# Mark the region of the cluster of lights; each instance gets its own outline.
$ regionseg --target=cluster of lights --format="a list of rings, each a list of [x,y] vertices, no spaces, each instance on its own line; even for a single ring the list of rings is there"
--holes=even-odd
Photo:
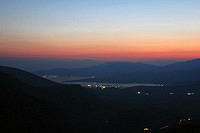
[[[189,117],[186,119],[181,119],[179,122],[179,124],[182,124],[182,122],[187,121],[185,120],[189,121],[193,120]],[[144,128],[145,133],[146,131],[150,132],[151,131],[150,128],[146,128],[148,127]],[[169,127],[168,125],[161,127],[160,130],[165,129]]]
[[[117,85],[109,85],[95,84],[87,84],[87,88],[88,87],[92,88],[90,87],[100,88],[102,90],[106,88],[119,88],[121,86]]]
[[[107,87],[105,85],[101,85],[103,86],[100,86],[101,90],[103,90]],[[89,87],[92,87],[92,85],[90,84],[86,85]],[[95,86],[98,87],[98,85]]]
[[[189,117],[186,119],[181,119],[179,122],[179,124],[181,124],[185,121],[187,121],[185,120],[189,121],[193,120]]]
[[[196,94],[193,92],[189,92],[185,94],[188,96],[191,96]],[[137,94],[140,95],[143,93],[141,91],[137,91]],[[169,95],[175,95],[175,93],[173,92],[169,92]],[[143,94],[145,95],[151,95],[147,92],[145,93]]]

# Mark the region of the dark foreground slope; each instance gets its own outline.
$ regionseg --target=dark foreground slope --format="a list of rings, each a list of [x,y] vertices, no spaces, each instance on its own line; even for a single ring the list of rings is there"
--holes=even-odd
[[[93,113],[99,107],[99,103],[97,99],[90,93],[86,89],[79,86],[68,86],[55,83],[41,78],[31,74],[17,69],[5,67],[0,67],[0,107],[1,105],[0,114],[0,132],[6,131],[7,132],[25,132],[29,133],[48,132],[80,132],[84,131],[89,132],[94,130],[96,124],[93,124],[90,120],[94,114]]]
[[[1,78],[0,84],[1,88],[0,89],[0,104],[1,108],[0,113],[0,118],[1,132],[5,131],[8,132],[42,132],[46,131],[47,132],[59,130],[57,131],[61,132],[63,127],[64,127],[70,131],[72,126],[68,120],[72,119],[71,118],[67,118],[62,117],[66,115],[61,115],[61,113],[56,105],[48,103],[48,102],[41,100],[38,99],[25,93],[20,88],[34,89],[33,87],[26,85],[18,80],[15,79],[11,77],[6,74],[0,73],[0,80]],[[65,123],[65,126],[62,125]]]

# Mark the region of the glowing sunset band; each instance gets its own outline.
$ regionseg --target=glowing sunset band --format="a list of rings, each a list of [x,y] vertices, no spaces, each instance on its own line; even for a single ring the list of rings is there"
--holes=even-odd
[[[128,51],[123,50],[119,51],[106,50],[100,49],[96,51],[78,50],[66,50],[64,49],[59,51],[53,50],[47,50],[42,49],[40,50],[36,50],[32,49],[34,50],[29,50],[17,51],[13,50],[11,51],[7,51],[5,50],[0,52],[0,56],[3,57],[11,57],[40,58],[51,58],[70,59],[86,59],[105,60],[144,60],[163,59],[188,59],[199,58],[200,56],[200,51],[168,51],[164,52],[152,51],[141,51],[137,50],[133,51],[126,50]]]
[[[21,57],[52,58],[75,59],[85,59],[108,60],[138,60],[169,59],[185,59],[200,58],[200,39],[196,36],[199,34],[188,34],[180,36],[175,36],[165,35],[167,36],[154,35],[149,37],[141,35],[134,35],[126,33],[127,34],[106,34],[100,35],[96,33],[92,35],[87,33],[83,34],[73,34],[69,34],[60,36],[57,35],[53,37],[45,35],[41,36],[39,35],[35,38],[31,36],[11,36],[10,38],[6,37],[0,40],[0,57]],[[115,35],[117,37],[112,37]]]

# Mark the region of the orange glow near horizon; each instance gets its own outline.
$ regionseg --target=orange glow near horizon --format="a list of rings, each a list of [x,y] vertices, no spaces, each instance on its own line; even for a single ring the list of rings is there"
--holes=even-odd
[[[44,49],[36,50],[38,49],[27,50],[24,48],[25,49],[5,51],[7,50],[5,50],[0,52],[0,57],[10,57],[35,58],[49,58],[68,59],[85,59],[104,60],[145,60],[164,59],[188,59],[199,58],[200,56],[200,51],[195,50],[187,51],[181,51],[177,50],[169,51],[145,51],[135,50],[133,51],[124,49],[118,50],[120,49],[115,50],[105,49],[99,49],[96,51],[91,49],[90,51],[89,49],[83,50],[85,49],[79,50],[72,50],[62,49],[55,51],[57,50],[51,49]]]
[[[30,58],[34,57],[39,58],[50,58],[73,59],[84,59],[107,60],[142,60],[165,59],[191,59],[200,57],[200,39],[193,35],[189,36],[185,35],[181,37],[179,36],[154,36],[146,37],[142,38],[142,36],[131,36],[119,35],[113,34],[117,36],[112,38],[112,34],[105,36],[106,35],[99,36],[95,34],[84,35],[80,34],[77,38],[73,35],[61,36],[55,36],[51,38],[45,35],[44,38],[22,37],[16,37],[11,40],[3,38],[0,42],[1,46],[0,53],[0,57],[25,57]]]

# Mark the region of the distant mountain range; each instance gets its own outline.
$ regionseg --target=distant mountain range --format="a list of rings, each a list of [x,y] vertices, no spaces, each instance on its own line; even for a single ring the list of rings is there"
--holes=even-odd
[[[194,60],[190,60],[188,61],[175,63],[164,66],[158,66],[147,64],[142,63],[122,62],[109,62],[102,64],[86,68],[70,69],[60,68],[48,70],[39,71],[35,72],[34,73],[41,76],[44,75],[48,75],[69,76],[82,76],[89,77],[87,76],[92,76],[96,77],[93,79],[81,80],[82,81],[89,81],[110,82],[119,82],[128,83],[132,82],[149,83],[173,83],[194,82],[199,82],[200,76],[200,59],[196,59]]]

